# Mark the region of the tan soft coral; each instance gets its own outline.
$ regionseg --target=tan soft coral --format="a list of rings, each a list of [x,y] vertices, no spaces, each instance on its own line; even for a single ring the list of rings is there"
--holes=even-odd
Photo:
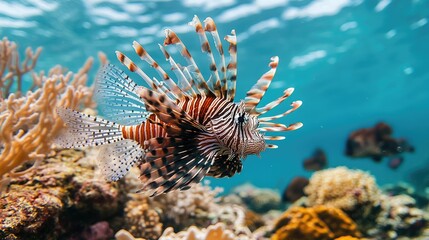
[[[42,50],[43,49],[39,47],[35,52],[30,48],[28,47],[25,52],[25,57],[21,64],[20,57],[17,48],[17,44],[8,40],[7,38],[3,38],[3,39],[0,43],[0,99],[7,98],[11,92],[12,87],[16,87],[16,93],[19,97],[22,92],[22,86],[23,76],[27,73],[33,70],[37,62],[39,56]],[[36,86],[38,82],[34,82],[32,88]]]
[[[93,59],[89,58],[78,73],[68,73],[64,75],[61,67],[57,66],[51,69],[46,77],[43,72],[32,75],[34,91],[28,91],[26,95],[22,97],[22,76],[33,69],[41,50],[37,50],[35,54],[27,48],[27,57],[20,68],[16,44],[3,38],[0,51],[1,66],[0,71],[2,95],[7,96],[6,100],[2,99],[0,107],[0,178],[25,162],[41,159],[51,151],[52,141],[58,134],[63,126],[63,122],[58,118],[55,110],[57,106],[69,107],[74,109],[95,107],[95,103],[92,98],[93,88],[86,86],[87,75],[93,64]],[[9,93],[14,84],[17,85],[17,93]],[[101,63],[107,63],[104,55],[100,54]],[[28,61],[33,63],[28,65]]]
[[[374,178],[367,173],[359,170],[351,170],[345,167],[338,167],[336,168],[324,170],[314,173],[310,180],[309,185],[305,188],[305,192],[308,196],[308,205],[313,206],[322,205],[339,208],[351,215],[358,214],[357,218],[367,216],[375,205],[379,204],[379,199],[380,193]]]
[[[360,237],[360,233],[357,229],[356,224],[343,212],[339,209],[330,207],[319,206],[311,208],[294,207],[285,212],[276,222],[274,228],[275,233],[272,237],[272,240],[281,240],[292,239],[309,240],[313,239],[326,240],[348,235]]]

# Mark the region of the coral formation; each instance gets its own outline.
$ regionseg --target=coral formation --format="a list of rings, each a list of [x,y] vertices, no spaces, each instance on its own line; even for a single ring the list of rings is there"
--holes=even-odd
[[[24,75],[30,72],[34,69],[42,49],[40,46],[35,52],[29,47],[25,50],[25,57],[21,64],[20,58],[17,46],[18,45],[14,42],[9,41],[5,36],[0,43],[0,99],[6,98],[11,94],[11,90],[15,90],[15,94],[19,97],[22,95],[23,87],[23,79]],[[38,85],[40,86],[41,82],[35,81],[30,89],[34,89]]]
[[[252,230],[252,232],[261,227],[265,225],[265,222],[261,215],[258,214],[250,210],[247,210],[245,213],[245,220],[244,225],[248,227],[251,232]]]
[[[369,215],[374,207],[379,204],[379,198],[380,194],[374,178],[369,174],[359,170],[351,170],[345,167],[339,167],[320,171],[314,173],[310,180],[309,185],[305,188],[305,192],[308,196],[308,205],[311,206],[324,205],[330,207],[335,207],[344,211],[355,220]]]
[[[429,214],[421,209],[416,208],[416,203],[413,198],[407,195],[388,196],[383,194],[381,197],[381,211],[377,216],[375,224],[372,224],[371,228],[367,230],[367,235],[379,239],[395,239],[401,236],[406,237],[410,236],[414,237],[418,236],[423,229],[428,226]]]
[[[215,216],[214,212],[220,209],[217,204],[218,200],[216,197],[223,189],[219,188],[211,189],[208,185],[198,184],[186,191],[177,191],[170,193],[160,195],[149,199],[149,204],[151,207],[159,209],[162,220],[166,227],[169,226],[173,226],[177,230],[181,230],[188,226],[194,225],[200,227],[205,227],[211,224],[211,219]]]
[[[35,234],[41,239],[54,239],[63,238],[72,233],[81,232],[93,224],[110,218],[116,215],[122,207],[125,199],[121,199],[122,182],[108,183],[94,178],[93,165],[88,164],[89,160],[82,151],[70,150],[63,150],[58,152],[52,157],[43,160],[43,163],[32,171],[10,178],[10,183],[7,189],[0,198],[0,239],[26,239]]]
[[[337,240],[360,240],[360,238],[358,238],[350,236],[342,236],[334,239]]]
[[[162,233],[163,225],[160,221],[160,217],[157,211],[149,206],[148,201],[148,197],[142,194],[132,194],[131,199],[127,203],[125,209],[125,228],[134,236],[141,237],[150,240],[154,239],[158,239]]]
[[[113,235],[113,231],[110,227],[108,222],[106,221],[102,221],[94,224],[88,227],[82,231],[79,235],[71,237],[69,240],[78,240],[82,239],[89,240],[101,240],[110,239]]]
[[[55,110],[57,105],[77,109],[83,107],[95,108],[95,104],[92,99],[93,89],[86,86],[88,72],[92,66],[94,60],[90,57],[81,69],[76,73],[63,74],[64,69],[58,66],[51,69],[46,76],[43,72],[32,75],[33,85],[26,95],[22,94],[22,82],[24,75],[32,71],[41,51],[40,47],[35,54],[29,47],[26,52],[27,56],[20,67],[18,50],[15,43],[9,41],[5,38],[1,43],[0,56],[0,85],[3,96],[0,107],[0,143],[1,147],[0,164],[0,178],[25,162],[32,160],[40,160],[51,151],[53,138],[57,136],[63,126],[63,122],[58,118]],[[100,59],[104,64],[106,60],[104,55],[100,53]],[[11,93],[11,89],[16,86],[16,93]]]
[[[232,190],[231,195],[233,195],[228,197],[230,202],[234,202],[238,204],[244,204],[250,209],[258,213],[262,213],[274,209],[278,209],[282,206],[280,194],[278,192],[271,189],[266,189],[258,188],[249,183],[248,184],[244,184],[236,187]]]
[[[277,221],[274,226],[274,230],[275,232],[272,237],[273,240],[297,239],[304,240],[317,239],[321,240],[326,239],[333,239],[337,237],[350,235],[353,236],[360,237],[360,233],[357,229],[357,225],[343,212],[337,208],[321,206],[311,208],[293,207],[286,211]]]
[[[224,223],[218,223],[208,227],[204,229],[199,229],[193,225],[185,231],[183,231],[175,234],[172,228],[167,228],[164,232],[160,238],[160,240],[226,240],[243,239],[241,240],[254,239],[249,236],[241,234],[239,235],[234,234],[231,230],[227,229]]]

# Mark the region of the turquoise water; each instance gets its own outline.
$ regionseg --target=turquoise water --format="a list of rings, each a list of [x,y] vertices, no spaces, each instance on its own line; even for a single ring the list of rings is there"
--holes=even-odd
[[[266,70],[270,57],[276,55],[280,57],[279,69],[265,101],[276,99],[286,87],[296,87],[290,101],[301,100],[305,103],[300,109],[281,122],[287,124],[302,120],[304,127],[296,131],[287,133],[287,138],[278,144],[280,149],[266,151],[259,157],[250,157],[245,161],[242,173],[230,179],[212,180],[213,184],[229,188],[245,182],[251,182],[257,186],[283,189],[293,176],[311,176],[302,166],[302,160],[310,155],[317,146],[326,150],[330,167],[344,165],[369,171],[375,176],[379,184],[394,183],[408,179],[415,169],[427,167],[429,160],[429,43],[429,0],[397,1],[316,0],[312,1],[277,0],[273,1],[258,0],[254,1],[222,0],[212,1],[187,0],[183,1],[141,1],[119,0],[61,1],[35,0],[20,1],[2,0],[0,4],[0,37],[6,36],[20,45],[23,52],[26,46],[45,48],[36,69],[47,70],[56,64],[60,64],[76,72],[88,56],[95,56],[99,50],[105,52],[113,63],[118,65],[113,50],[119,50],[136,59],[131,47],[133,39],[138,41],[160,62],[164,62],[156,44],[163,41],[163,29],[168,26],[178,33],[199,63],[201,68],[207,63],[204,55],[200,54],[198,37],[187,24],[196,13],[202,20],[209,16],[216,21],[221,36],[228,34],[233,27],[238,33],[238,100],[244,97],[246,92]],[[344,146],[349,132],[362,127],[371,127],[379,121],[385,121],[393,127],[395,137],[404,137],[416,148],[416,152],[404,154],[405,160],[400,169],[392,170],[387,167],[387,158],[378,164],[368,159],[350,159],[344,155]],[[277,108],[275,113],[286,110],[287,104]]]

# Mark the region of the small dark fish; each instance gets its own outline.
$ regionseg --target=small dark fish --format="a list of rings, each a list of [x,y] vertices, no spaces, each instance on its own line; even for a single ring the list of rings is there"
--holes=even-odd
[[[396,157],[390,158],[388,164],[389,168],[393,169],[397,169],[401,164],[402,166],[402,164],[404,160],[404,158],[400,156],[401,157]]]
[[[297,177],[293,178],[289,184],[284,191],[282,196],[282,200],[285,202],[289,202],[293,203],[294,202],[303,196],[305,196],[304,189],[309,183],[309,181],[306,177]]]
[[[327,158],[325,152],[321,149],[316,149],[314,152],[312,157],[308,158],[303,161],[303,168],[309,171],[317,171],[322,169],[326,167],[327,165]]]
[[[119,51],[116,52],[118,60],[132,72],[136,73],[147,83],[148,87],[139,86],[119,68],[110,64],[103,67],[99,72],[96,79],[96,95],[107,120],[68,109],[58,108],[57,112],[67,125],[68,133],[58,141],[60,146],[69,148],[104,145],[98,158],[100,167],[107,180],[115,181],[123,177],[132,165],[137,165],[141,171],[140,179],[143,183],[142,191],[147,191],[154,195],[177,189],[186,190],[194,183],[200,182],[205,176],[222,177],[229,177],[241,171],[243,159],[252,154],[258,155],[267,148],[277,148],[272,144],[267,144],[265,140],[283,140],[284,136],[265,136],[262,132],[277,132],[294,130],[301,127],[302,123],[295,123],[288,126],[272,122],[293,112],[301,106],[301,101],[293,102],[290,109],[278,115],[266,117],[260,117],[281,103],[293,93],[293,88],[286,89],[282,96],[262,107],[258,107],[275,74],[278,64],[279,58],[274,56],[269,64],[270,70],[264,74],[248,92],[246,98],[239,103],[234,103],[236,88],[237,66],[237,43],[234,29],[225,39],[229,44],[230,61],[226,65],[223,47],[214,21],[210,18],[206,18],[204,27],[196,15],[191,23],[199,37],[201,49],[209,58],[208,68],[212,74],[207,82],[191,54],[177,35],[170,29],[165,30],[164,46],[159,46],[177,79],[173,81],[170,77],[139,43],[133,41],[133,46],[137,55],[159,73],[160,79],[150,77],[129,58]],[[179,66],[168,51],[171,46],[175,47],[187,63],[187,66]],[[216,63],[206,35],[211,36],[218,54]]]
[[[391,135],[393,131],[391,127],[385,123],[382,122],[377,124],[372,128],[365,128],[359,129],[351,133],[348,138],[346,144],[345,155],[356,158],[363,158],[368,157],[373,159],[374,161],[379,162],[381,161],[383,157],[389,156],[393,156],[405,152],[414,152],[414,147],[409,144],[405,139],[397,139],[392,137]]]

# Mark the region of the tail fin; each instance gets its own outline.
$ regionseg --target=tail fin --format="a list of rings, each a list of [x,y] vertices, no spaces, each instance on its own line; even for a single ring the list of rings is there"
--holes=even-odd
[[[67,108],[57,107],[57,113],[66,124],[67,126],[66,132],[56,139],[55,143],[61,147],[66,148],[77,148],[91,146],[97,146],[112,143],[123,140],[121,129],[121,125],[104,119],[86,114]]]
[[[144,154],[144,150],[136,141],[129,139],[124,139],[122,135],[121,125],[101,118],[92,116],[70,109],[59,107],[57,113],[67,125],[66,132],[56,139],[55,143],[61,147],[68,148],[74,148],[105,145],[100,151],[98,158],[98,165],[106,180],[112,181],[116,181],[123,177],[128,172],[129,168],[137,162],[142,160]]]

